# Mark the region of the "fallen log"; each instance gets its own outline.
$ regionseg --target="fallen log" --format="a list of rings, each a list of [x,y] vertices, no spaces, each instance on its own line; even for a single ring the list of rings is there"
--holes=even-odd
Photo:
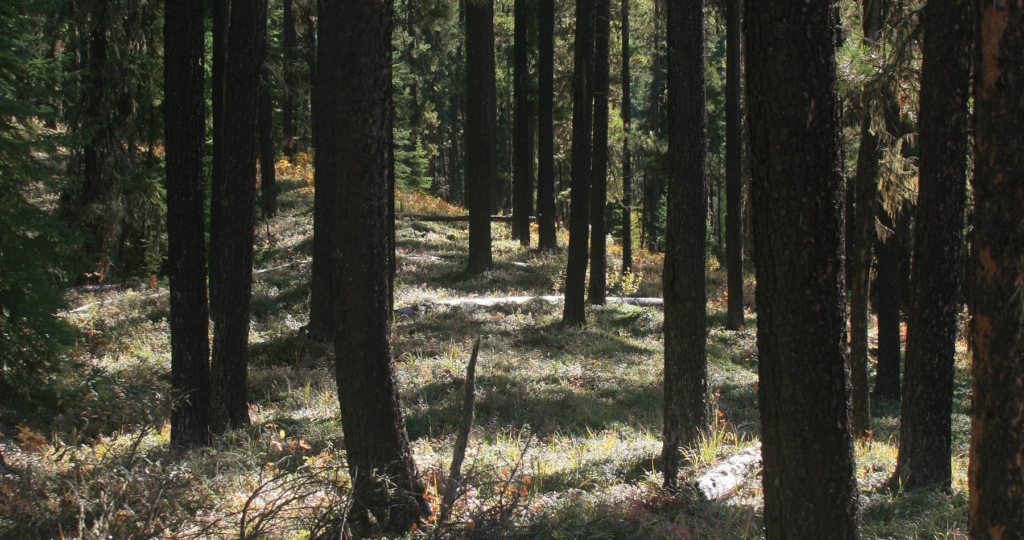
[[[469,222],[469,215],[441,215],[419,214],[412,214],[400,213],[396,215],[396,219],[401,219],[432,222]],[[493,221],[510,223],[514,218],[510,215],[506,216],[502,215],[492,215],[490,219]],[[531,222],[536,222],[536,218],[533,216],[530,217]]]
[[[751,472],[760,468],[761,462],[761,444],[757,444],[736,454],[723,463],[713,468],[696,479],[695,485],[697,493],[705,500],[714,501],[730,495],[746,481],[747,477]]]
[[[476,297],[439,300],[417,305],[394,309],[394,315],[411,315],[431,305],[462,306],[493,307],[505,303],[520,304],[528,303],[533,300],[538,300],[554,304],[564,301],[563,296],[547,295],[541,296]],[[663,299],[655,297],[610,297],[605,300],[611,304],[618,303],[647,307],[654,307],[663,306]]]

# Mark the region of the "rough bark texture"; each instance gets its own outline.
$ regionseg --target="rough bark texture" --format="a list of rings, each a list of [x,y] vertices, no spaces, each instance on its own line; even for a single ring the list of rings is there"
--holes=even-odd
[[[948,489],[951,485],[951,424],[955,347],[961,273],[961,251],[966,191],[968,109],[971,41],[973,34],[972,0],[932,0],[926,5],[920,102],[920,169],[906,346],[899,448],[894,483],[909,489],[938,486]]]
[[[285,86],[282,101],[282,144],[284,156],[291,158],[296,154],[295,139],[294,110],[294,89],[296,85],[295,69],[297,38],[293,5],[293,0],[283,0],[283,50]]]
[[[745,326],[743,288],[743,215],[742,145],[741,70],[741,0],[726,0],[726,38],[727,42],[726,87],[726,255],[728,300],[727,311],[727,327],[733,331]]]
[[[465,10],[466,28],[467,104],[465,114],[465,126],[466,168],[465,181],[470,221],[468,271],[479,272],[489,267],[492,261],[490,220],[491,210],[491,187],[495,185],[496,169],[496,106],[493,11],[493,0],[466,0]]]
[[[529,218],[532,211],[532,161],[529,150],[530,140],[530,119],[532,108],[529,97],[529,85],[527,29],[529,23],[528,10],[528,0],[514,0],[514,71],[513,90],[514,94],[513,143],[513,210],[512,237],[526,247],[530,246],[530,227]]]
[[[369,528],[370,513],[385,530],[403,533],[415,524],[426,507],[422,497],[424,489],[413,460],[396,387],[392,355],[389,268],[390,261],[389,190],[390,144],[392,3],[387,1],[348,2],[343,0],[320,0],[319,46],[321,95],[318,111],[321,119],[316,162],[317,185],[322,178],[332,177],[330,197],[336,202],[336,217],[330,222],[334,239],[329,258],[334,290],[334,338],[339,402],[349,471],[356,479],[352,520],[358,528]]]
[[[762,439],[765,535],[768,540],[820,538],[857,539],[859,520],[852,433],[850,429],[850,381],[845,355],[845,310],[842,262],[843,246],[843,188],[835,52],[840,30],[834,2],[795,3],[784,0],[746,2],[746,67],[752,162],[751,192],[756,249],[759,394]]]
[[[707,346],[705,263],[709,190],[706,175],[707,147],[707,121],[705,91],[703,1],[691,0],[684,2],[669,2],[667,8],[668,90],[671,104],[667,124],[669,143],[668,197],[665,263],[662,288],[665,300],[665,342],[663,459],[665,464],[665,488],[672,490],[677,488],[681,448],[693,446],[707,426]]]
[[[538,155],[537,210],[539,246],[542,250],[552,250],[557,249],[555,207],[553,109],[554,30],[554,0],[539,0],[538,110]]]
[[[597,305],[604,304],[606,295],[606,247],[607,225],[606,220],[608,141],[608,123],[610,12],[610,0],[595,0],[595,41],[593,127],[593,151],[591,171],[591,194],[590,207],[591,237],[590,270],[588,297],[590,303]]]
[[[332,252],[333,230],[332,218],[336,213],[335,201],[332,199],[334,176],[327,176],[316,180],[314,190],[313,233],[313,263],[311,268],[309,333],[315,340],[326,341],[333,339],[334,326],[333,317],[333,296],[332,279],[329,257]],[[311,52],[307,58],[311,72],[310,92],[311,122],[313,129],[313,145],[316,149],[319,133],[317,129],[319,112],[317,108],[319,104],[316,74],[316,58],[318,53]],[[312,31],[308,38],[311,48],[315,50],[318,41]],[[317,8],[319,20],[319,2]]]
[[[212,137],[211,199],[210,214],[210,253],[208,257],[209,272],[210,276],[219,275],[218,257],[214,256],[216,247],[212,231],[220,229],[221,215],[220,207],[211,203],[223,198],[225,186],[223,160],[224,134],[224,110],[225,78],[228,46],[227,41],[228,18],[230,11],[230,0],[212,0],[212,44],[211,89]],[[211,313],[216,309],[219,302],[219,288],[220,280],[209,279],[209,300]]]
[[[220,218],[217,228],[211,230],[212,259],[216,261],[217,273],[211,273],[211,283],[216,282],[219,297],[212,310],[215,332],[211,365],[213,409],[211,423],[215,431],[248,424],[247,379],[254,221],[256,167],[258,151],[257,128],[260,76],[266,50],[267,0],[255,0],[232,5],[228,41],[229,54],[225,75],[225,83],[224,118],[221,176],[223,183],[219,192],[215,192],[211,206],[218,209]]]
[[[900,281],[900,272],[903,265],[904,244],[908,242],[910,214],[906,208],[899,213],[895,222],[886,211],[879,212],[879,221],[887,228],[894,232],[883,242],[880,238],[876,243],[874,249],[878,263],[875,285],[877,289],[877,298],[876,302],[878,347],[875,383],[871,396],[878,399],[889,400],[898,400],[900,395],[901,327],[900,323],[902,298],[906,293]]]
[[[622,37],[622,65],[621,70],[622,92],[622,99],[621,112],[624,128],[622,172],[623,176],[623,191],[622,210],[623,214],[622,229],[622,273],[630,272],[632,268],[632,196],[631,147],[630,143],[631,121],[631,106],[630,85],[631,81],[630,68],[629,15],[629,0],[622,0],[621,11],[622,21],[621,25]]]
[[[588,259],[590,182],[592,151],[592,110],[594,47],[594,26],[595,0],[576,0],[576,30],[574,52],[571,190],[568,258],[564,292],[565,300],[563,322],[568,325],[586,325],[585,308],[586,271]]]
[[[1024,163],[1024,53],[1024,6],[1019,1],[1003,2],[980,0],[975,5],[980,23],[975,52],[974,106],[976,155],[973,181],[975,209],[970,258],[973,269],[970,335],[972,350],[973,398],[969,474],[969,532],[972,540],[1024,539],[1024,361],[1024,211]]]
[[[168,273],[170,282],[171,374],[173,391],[177,400],[171,416],[171,445],[178,446],[200,445],[209,443],[209,324],[206,282],[206,246],[204,216],[205,189],[203,160],[205,140],[204,6],[202,1],[190,2],[173,2],[166,5],[164,33],[165,49],[164,69],[165,93],[164,104],[167,183]]]
[[[275,156],[273,136],[273,107],[269,81],[270,75],[265,65],[260,85],[258,126],[259,136],[259,156],[261,185],[260,192],[263,216],[267,218],[275,217],[277,213],[277,191],[275,173]]]
[[[870,276],[873,244],[876,235],[875,222],[875,201],[878,183],[878,137],[869,130],[870,119],[864,119],[861,128],[861,140],[857,163],[855,232],[850,264],[850,345],[849,360],[852,378],[853,420],[853,429],[856,437],[867,436],[870,429],[870,389],[868,377],[868,337]]]

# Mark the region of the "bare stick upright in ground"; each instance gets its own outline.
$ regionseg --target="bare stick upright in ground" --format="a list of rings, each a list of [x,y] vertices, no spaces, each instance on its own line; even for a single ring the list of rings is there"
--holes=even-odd
[[[478,357],[480,339],[479,337],[474,341],[470,360],[467,368],[462,415],[453,452],[453,456],[445,493],[439,512],[438,526],[443,527],[449,516],[451,509],[459,495],[459,485],[461,478],[461,468],[464,460],[473,421],[475,401],[475,369]]]
[[[330,256],[334,305],[336,377],[347,458],[353,479],[356,502],[351,520],[356,527],[368,526],[370,512],[384,530],[402,533],[410,529],[427,509],[423,496],[424,488],[412,456],[394,374],[390,277],[389,164],[392,76],[392,2],[384,0],[353,2],[342,0],[321,0],[319,24],[318,110],[317,184],[322,175],[332,177],[332,191],[326,194],[335,201],[336,216],[332,223],[333,246]]]
[[[1024,168],[1021,161],[1024,153],[1024,7],[1019,1],[1003,2],[980,0],[975,3],[981,31],[976,31],[974,96],[975,124],[974,223],[970,257],[972,276],[970,339],[972,346],[973,399],[969,467],[969,513],[970,535],[973,540],[1024,539],[1024,404],[1024,211]]]
[[[759,403],[762,439],[765,533],[768,540],[804,538],[855,539],[859,536],[858,496],[850,419],[849,375],[845,352],[846,316],[842,261],[844,188],[841,167],[840,114],[835,53],[840,34],[835,1],[797,3],[786,0],[746,1],[746,57],[752,162],[751,194],[753,205],[757,290],[757,344],[759,359]]]

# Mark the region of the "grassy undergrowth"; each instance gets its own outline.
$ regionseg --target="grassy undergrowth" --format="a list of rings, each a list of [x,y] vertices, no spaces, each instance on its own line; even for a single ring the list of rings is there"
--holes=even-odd
[[[429,300],[454,297],[558,294],[565,266],[564,253],[550,254],[520,248],[503,224],[494,226],[494,269],[479,275],[464,274],[468,230],[465,225],[399,221],[396,307],[424,306],[395,320],[397,375],[414,452],[435,506],[444,485],[459,415],[464,372],[473,337],[482,336],[476,419],[467,460],[467,493],[457,504],[448,536],[455,538],[762,538],[762,495],[757,475],[725,501],[700,502],[689,490],[673,497],[660,491],[663,321],[661,309],[616,304],[589,308],[587,329],[565,329],[560,324],[560,306],[539,301],[482,308],[431,306]],[[218,438],[212,447],[179,454],[168,451],[169,359],[166,282],[138,289],[76,295],[73,305],[86,307],[66,315],[82,332],[67,369],[51,379],[36,401],[17,410],[3,410],[2,450],[9,467],[0,480],[0,538],[307,538],[319,531],[326,511],[343,507],[348,489],[330,346],[310,341],[301,329],[307,320],[313,193],[299,178],[284,182],[279,217],[260,224],[256,240],[256,273],[253,291],[250,376],[251,426]],[[954,484],[952,493],[921,492],[895,495],[877,490],[895,463],[899,403],[874,403],[874,440],[856,446],[865,538],[964,538],[969,390],[966,350],[960,347],[954,421]],[[740,332],[725,331],[724,272],[708,261],[710,385],[714,425],[683,471],[687,480],[759,439],[754,321]],[[641,252],[633,284],[610,273],[613,294],[660,296],[660,257]],[[400,202],[405,212],[452,212],[421,196],[402,195]],[[619,269],[620,248],[610,245],[610,269]],[[425,538],[435,525],[428,522],[408,536]]]

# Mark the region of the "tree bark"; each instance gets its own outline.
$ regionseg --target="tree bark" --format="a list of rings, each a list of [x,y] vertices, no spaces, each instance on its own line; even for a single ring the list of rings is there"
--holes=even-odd
[[[165,125],[168,250],[168,273],[170,282],[171,374],[174,395],[177,400],[171,416],[171,446],[186,447],[209,444],[210,395],[206,249],[204,216],[205,188],[203,159],[205,142],[204,6],[202,0],[194,2],[171,2],[166,5],[164,33],[165,52],[164,67],[165,96],[164,101]]]
[[[857,163],[855,232],[850,264],[850,347],[849,358],[852,380],[853,428],[855,437],[867,436],[871,428],[870,397],[870,387],[868,377],[868,337],[870,277],[873,243],[876,235],[875,226],[875,201],[878,183],[878,137],[870,131],[870,118],[864,118],[861,128],[861,140]]]
[[[763,466],[765,535],[768,540],[807,538],[854,539],[858,537],[858,505],[850,406],[850,378],[845,356],[845,311],[843,273],[843,185],[840,132],[841,127],[835,54],[840,32],[835,2],[795,3],[782,0],[746,2],[746,64],[752,163],[751,192],[757,280],[757,335]]]
[[[741,82],[741,0],[726,0],[726,39],[727,43],[726,86],[726,255],[728,300],[727,305],[727,328],[737,330],[745,326],[743,288],[743,222],[742,133]]]
[[[221,208],[212,201],[221,200],[225,197],[224,160],[223,152],[224,142],[224,128],[225,76],[228,56],[228,18],[230,14],[230,0],[212,0],[212,29],[211,106],[213,135],[212,150],[210,224],[210,241],[208,261],[210,277],[209,286],[209,300],[211,315],[217,308],[220,297],[219,288],[220,280],[212,277],[220,274],[218,257],[216,255],[218,248],[213,231],[221,229]]]
[[[979,0],[974,4],[979,22],[974,55],[975,170],[972,182],[975,210],[970,259],[973,270],[970,334],[972,354],[973,397],[969,469],[969,530],[972,540],[1024,539],[1024,407],[1024,240],[1024,222],[1021,211],[1024,206],[1024,170],[1021,166],[1024,142],[1024,7],[1020,3]]]
[[[595,46],[593,106],[593,150],[591,174],[590,226],[591,230],[590,253],[589,303],[596,305],[604,305],[606,294],[606,245],[607,227],[606,216],[607,194],[609,67],[610,17],[610,0],[595,0]]]
[[[491,247],[491,191],[496,182],[496,103],[493,10],[493,0],[465,0],[466,29],[465,33],[467,76],[467,102],[464,131],[466,140],[466,169],[465,180],[470,224],[468,266],[468,272],[479,272],[489,268],[492,262]]]
[[[593,115],[592,107],[594,59],[595,0],[576,0],[576,30],[574,50],[572,144],[572,152],[570,216],[570,229],[566,278],[564,290],[565,302],[562,321],[567,325],[577,326],[586,324],[585,305],[586,272],[588,259],[590,182],[592,153],[591,143]]]
[[[538,172],[537,193],[538,243],[541,250],[553,250],[557,249],[554,168],[553,95],[554,45],[554,0],[539,0],[539,42],[538,73],[539,77],[538,96]]]
[[[656,139],[660,140],[662,136],[661,123],[662,108],[661,59],[660,43],[661,37],[660,25],[661,19],[660,0],[654,0],[654,26],[652,52],[651,104],[649,114],[649,120],[651,131]],[[644,177],[643,193],[644,197],[644,229],[643,240],[650,252],[655,253],[659,252],[659,244],[657,231],[658,219],[662,189],[660,175],[656,172],[647,172]]]
[[[264,217],[269,218],[275,217],[277,213],[277,191],[275,173],[275,166],[273,132],[273,111],[272,98],[270,93],[269,70],[264,66],[260,84],[258,128],[259,134],[259,159],[260,165],[262,209]]]
[[[629,0],[622,0],[621,10],[622,22],[622,66],[621,70],[622,90],[622,99],[621,112],[624,128],[622,172],[623,176],[623,191],[622,210],[623,214],[622,229],[622,274],[630,272],[632,268],[632,193],[631,148],[630,142],[631,130],[631,103],[630,86],[631,82],[630,67],[629,20]]]
[[[528,9],[528,0],[514,0],[514,75],[513,85],[514,97],[513,140],[513,215],[512,238],[519,240],[524,247],[530,247],[530,228],[529,219],[533,198],[530,171],[532,167],[529,150],[530,129],[529,125],[532,109],[529,97],[529,82],[527,30],[529,24]]]
[[[877,299],[876,303],[878,346],[875,387],[872,393],[873,397],[888,400],[897,400],[900,396],[900,363],[901,343],[900,320],[900,301],[901,293],[899,279],[901,246],[902,240],[899,229],[905,227],[909,215],[898,215],[898,223],[894,221],[884,209],[879,215],[879,219],[883,226],[892,230],[892,234],[885,240],[877,239],[874,249],[878,263],[875,285],[877,289]]]
[[[667,6],[668,84],[670,107],[667,123],[669,147],[668,200],[663,288],[665,301],[664,428],[663,457],[665,465],[665,487],[670,490],[677,489],[681,448],[693,446],[707,426],[707,341],[705,263],[709,190],[706,177],[707,145],[707,121],[704,59],[705,53],[703,1],[669,2]]]
[[[389,193],[391,90],[391,67],[392,3],[384,1],[350,2],[339,0],[320,0],[319,55],[319,79],[323,85],[317,110],[320,117],[316,174],[318,186],[322,179],[331,178],[329,196],[337,210],[328,230],[334,240],[328,261],[333,278],[335,356],[340,409],[349,469],[355,480],[354,494],[359,502],[352,518],[357,527],[369,527],[369,513],[388,531],[404,533],[416,523],[427,509],[422,496],[424,489],[413,460],[394,376],[389,275],[390,256]]]
[[[211,369],[212,381],[212,427],[218,432],[248,424],[247,379],[254,221],[256,164],[258,153],[257,128],[260,76],[266,50],[267,0],[257,0],[232,5],[227,43],[230,53],[225,73],[225,96],[231,96],[223,102],[224,119],[221,173],[223,184],[210,205],[219,210],[220,220],[216,229],[211,229],[212,259],[216,260],[217,274],[211,273],[211,283],[216,282],[220,297],[212,309],[215,331]]]
[[[966,193],[968,110],[971,42],[974,18],[971,0],[945,1],[932,0],[926,5],[921,87],[919,184],[906,345],[904,364],[904,392],[901,412],[899,453],[892,483],[911,489],[936,486],[949,489],[951,485],[951,420],[961,265],[961,251]]]
[[[282,101],[282,144],[284,156],[290,159],[294,157],[296,150],[295,146],[294,103],[294,90],[296,86],[295,68],[296,58],[297,36],[293,6],[293,0],[283,0],[283,41],[284,77],[285,84]]]
[[[313,261],[311,271],[310,298],[310,311],[308,329],[310,336],[321,341],[333,340],[334,327],[333,316],[333,289],[330,258],[333,251],[333,218],[336,213],[336,202],[332,197],[334,176],[325,176],[314,183],[313,242]],[[319,113],[317,109],[319,105],[317,71],[317,34],[311,29],[308,38],[310,49],[306,55],[310,71],[310,99],[313,148],[317,148],[319,131],[317,130]],[[320,5],[317,1],[317,13],[319,21]]]

